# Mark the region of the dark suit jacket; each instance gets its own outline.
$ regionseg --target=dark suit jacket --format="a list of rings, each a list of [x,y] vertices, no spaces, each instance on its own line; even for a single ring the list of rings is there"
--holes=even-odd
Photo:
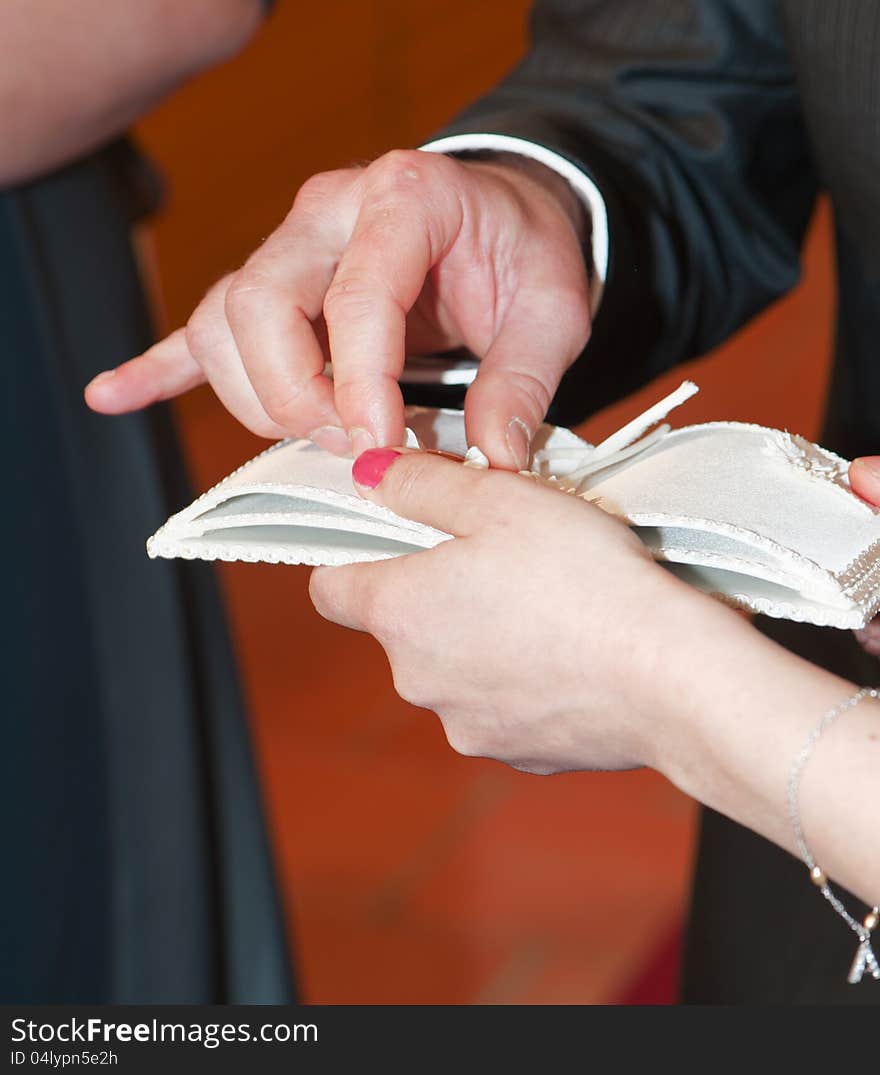
[[[819,188],[828,190],[835,213],[840,292],[836,361],[824,442],[846,456],[880,453],[880,367],[875,354],[880,332],[880,4],[872,0],[540,0],[532,17],[532,48],[511,75],[442,133],[495,132],[523,137],[555,149],[592,176],[609,206],[610,270],[590,344],[561,386],[550,417],[570,425],[675,363],[707,352],[798,281],[800,244]],[[716,815],[705,813],[684,979],[685,999],[734,1003],[812,1001],[880,1003],[880,989],[873,983],[858,988],[844,983],[855,938],[809,884],[802,866],[791,857]],[[876,661],[863,656],[848,635],[773,621],[764,630],[860,683],[877,679]]]

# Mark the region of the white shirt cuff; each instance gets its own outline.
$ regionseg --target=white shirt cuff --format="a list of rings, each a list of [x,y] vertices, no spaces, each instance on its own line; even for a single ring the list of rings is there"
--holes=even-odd
[[[588,176],[565,158],[542,145],[525,139],[501,134],[471,133],[445,137],[419,147],[423,152],[450,153],[479,150],[490,150],[517,154],[537,161],[554,171],[566,180],[584,204],[593,224],[591,228],[592,267],[590,305],[594,318],[598,308],[607,274],[609,247],[607,213],[604,199],[596,186]]]

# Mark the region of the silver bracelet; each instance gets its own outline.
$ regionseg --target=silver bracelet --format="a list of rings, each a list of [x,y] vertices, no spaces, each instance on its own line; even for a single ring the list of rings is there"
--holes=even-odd
[[[788,785],[788,812],[800,854],[810,873],[810,878],[835,911],[839,914],[859,938],[859,945],[847,978],[850,984],[859,983],[866,972],[876,979],[880,979],[880,967],[871,945],[871,934],[880,921],[880,907],[874,906],[862,922],[857,921],[846,909],[830,888],[826,874],[814,859],[807,845],[800,820],[798,804],[801,775],[815,744],[824,732],[846,711],[856,707],[865,697],[880,698],[880,690],[873,688],[862,688],[849,699],[827,712],[810,734],[796,758]]]

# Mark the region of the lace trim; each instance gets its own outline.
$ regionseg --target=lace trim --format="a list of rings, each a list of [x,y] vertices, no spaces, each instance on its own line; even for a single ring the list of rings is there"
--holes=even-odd
[[[158,533],[147,542],[147,553],[152,560],[156,558],[258,563],[263,562],[293,566],[301,565],[312,566],[337,566],[350,564],[351,558],[342,550],[312,550],[303,546],[283,550],[276,546],[264,545],[216,544],[206,543],[194,544],[174,539],[167,542],[160,540]],[[364,550],[364,560],[382,560],[396,557],[398,553]]]
[[[880,606],[880,540],[877,540],[861,552],[838,576],[838,580],[844,593],[854,602],[863,607],[873,608],[872,615]]]
[[[864,609],[840,610],[816,608],[804,609],[786,602],[772,602],[765,598],[750,596],[743,594],[725,594],[713,591],[704,591],[714,598],[731,607],[768,616],[777,619],[784,619],[811,624],[822,627],[831,627],[841,629],[860,629],[872,618],[880,605],[880,598]]]

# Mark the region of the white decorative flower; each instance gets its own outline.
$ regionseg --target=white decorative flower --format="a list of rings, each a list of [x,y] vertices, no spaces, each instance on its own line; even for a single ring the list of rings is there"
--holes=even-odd
[[[781,453],[793,467],[812,477],[831,482],[849,491],[848,470],[847,462],[824,450],[800,436],[784,431],[772,431],[767,434],[764,448],[765,454],[776,455]]]

